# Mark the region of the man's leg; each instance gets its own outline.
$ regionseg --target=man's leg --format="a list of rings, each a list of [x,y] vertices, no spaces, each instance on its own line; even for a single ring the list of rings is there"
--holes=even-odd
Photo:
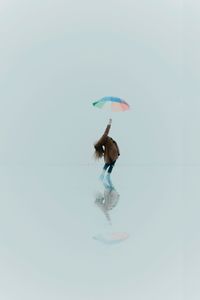
[[[105,175],[105,173],[110,164],[109,163],[105,163],[104,167],[103,168],[102,172],[100,176],[100,180],[103,180]]]
[[[107,181],[110,187],[113,188],[114,187],[112,183],[111,178],[110,176],[116,161],[113,161],[109,166],[107,175],[106,176]]]
[[[113,161],[113,162],[109,164],[108,172],[110,175],[112,171],[116,161]]]

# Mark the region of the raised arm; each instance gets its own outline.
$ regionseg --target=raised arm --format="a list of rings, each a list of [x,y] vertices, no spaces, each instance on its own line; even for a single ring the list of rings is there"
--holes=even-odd
[[[102,145],[104,144],[105,140],[107,137],[109,133],[111,127],[112,119],[109,119],[109,122],[104,132],[104,133],[97,143],[95,145],[97,148]]]

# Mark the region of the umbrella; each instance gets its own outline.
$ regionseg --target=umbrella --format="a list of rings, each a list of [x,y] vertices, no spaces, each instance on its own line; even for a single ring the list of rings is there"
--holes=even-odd
[[[128,103],[122,99],[121,98],[109,96],[110,97],[104,97],[101,99],[92,103],[94,107],[100,108],[104,107],[109,106],[113,112],[116,112],[125,111],[129,109],[130,109],[130,107]]]

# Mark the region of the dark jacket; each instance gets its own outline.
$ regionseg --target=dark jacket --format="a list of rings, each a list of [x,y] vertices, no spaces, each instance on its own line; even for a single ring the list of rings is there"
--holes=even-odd
[[[103,145],[104,149],[104,159],[105,163],[111,163],[117,159],[120,154],[119,148],[116,142],[112,138],[108,136],[109,130],[110,132],[111,125],[107,125],[107,126],[103,135],[102,136],[94,146],[95,148],[102,147]]]

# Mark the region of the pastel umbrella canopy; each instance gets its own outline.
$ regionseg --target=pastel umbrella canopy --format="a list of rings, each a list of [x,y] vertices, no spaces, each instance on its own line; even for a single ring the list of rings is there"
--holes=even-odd
[[[110,111],[117,112],[125,111],[129,109],[130,109],[130,107],[128,103],[122,99],[121,98],[109,96],[110,97],[104,97],[101,99],[97,101],[93,102],[93,106],[99,108],[108,107],[112,110]]]

